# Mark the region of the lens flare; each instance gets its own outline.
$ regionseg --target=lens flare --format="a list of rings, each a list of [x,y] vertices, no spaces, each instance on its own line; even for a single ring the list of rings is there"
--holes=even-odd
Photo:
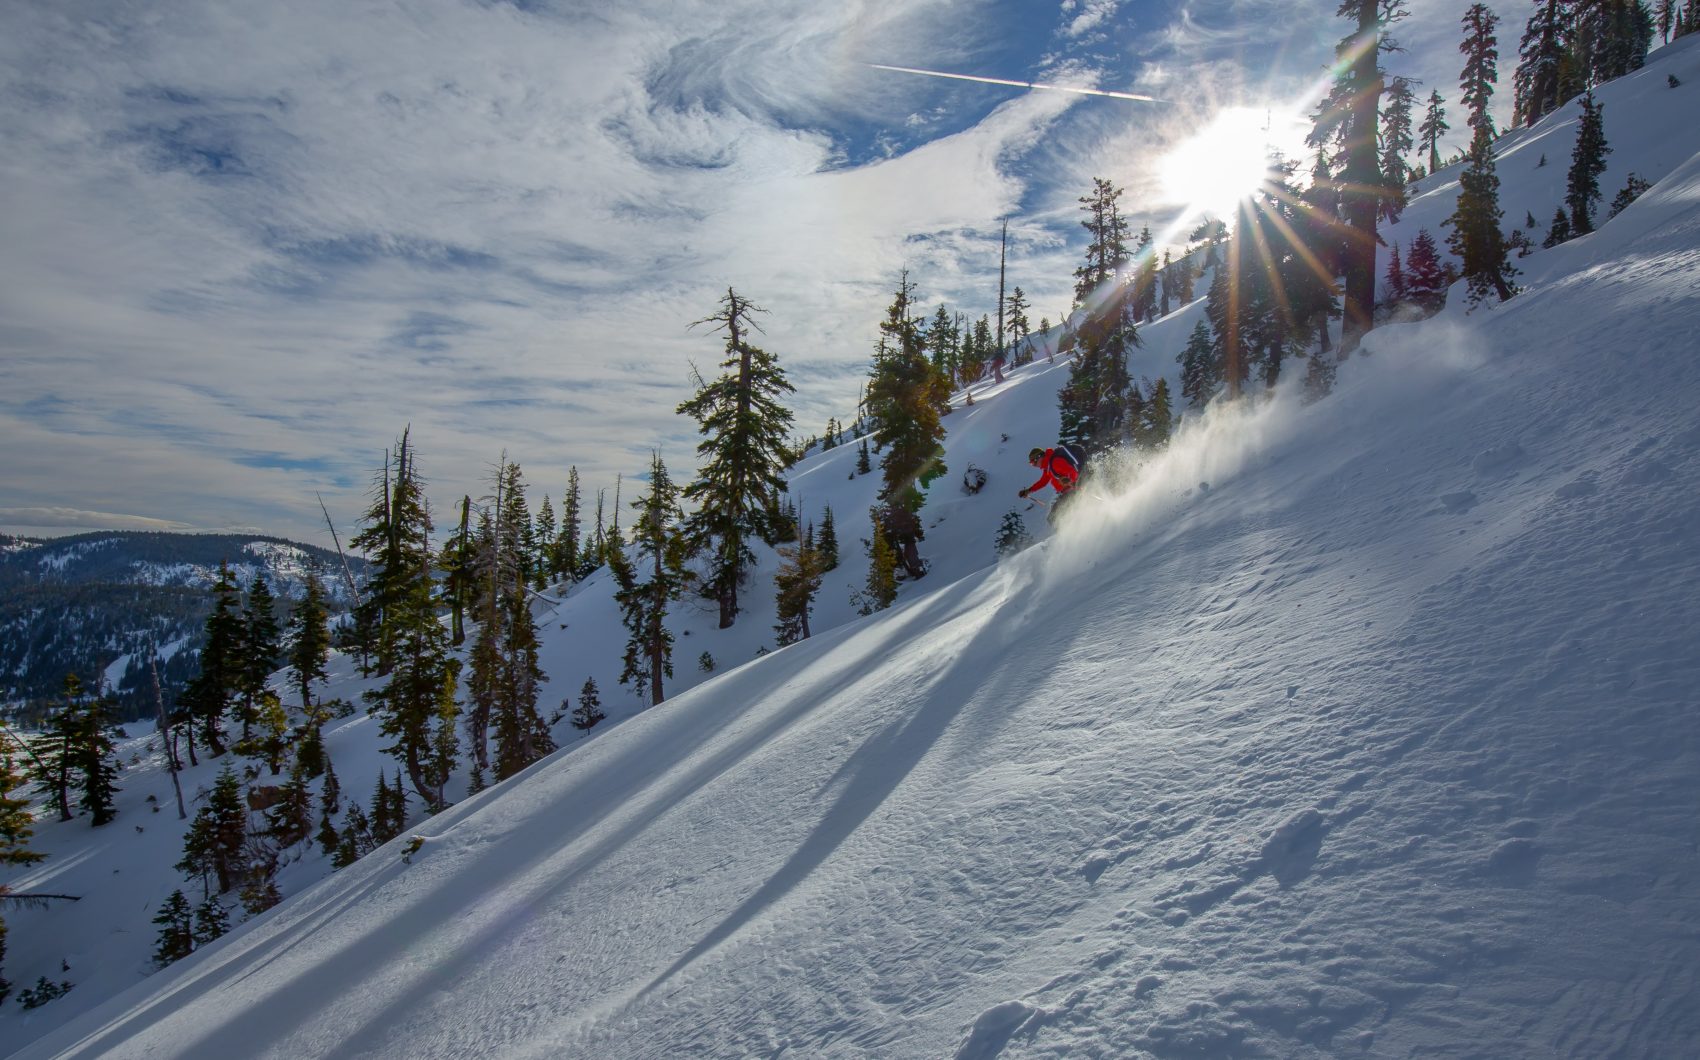
[[[1270,141],[1268,112],[1246,108],[1231,108],[1221,111],[1207,128],[1171,149],[1159,165],[1163,190],[1174,201],[1188,204],[1190,214],[1208,214],[1225,219],[1231,217],[1237,204],[1260,188],[1268,168]]]

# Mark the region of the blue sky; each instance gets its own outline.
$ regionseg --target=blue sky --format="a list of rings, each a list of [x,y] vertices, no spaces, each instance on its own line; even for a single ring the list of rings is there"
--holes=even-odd
[[[369,4],[187,0],[158,4],[22,0],[0,14],[0,482],[0,528],[35,534],[98,528],[258,529],[315,541],[324,536],[316,492],[348,527],[385,448],[409,423],[441,517],[505,451],[522,464],[534,493],[558,497],[573,463],[591,490],[642,470],[653,446],[680,478],[693,467],[695,426],[672,411],[689,393],[689,370],[718,363],[717,341],[689,328],[730,284],[768,310],[766,344],[792,372],[799,434],[850,414],[883,306],[905,266],[929,308],[941,301],[976,316],[995,309],[998,218],[1011,216],[1010,282],[1026,289],[1037,317],[1060,318],[1083,241],[1075,199],[1100,175],[1128,188],[1128,211],[1158,230],[1183,208],[1154,179],[1162,154],[1226,106],[1305,108],[1343,27],[1330,0],[980,2],[865,0],[805,5],[749,0],[607,4],[433,0]],[[1455,100],[1459,1],[1417,4],[1387,65]],[[874,71],[873,63],[1139,92],[1175,101],[1157,106]],[[1502,10],[1501,55],[1513,55],[1524,12]]]

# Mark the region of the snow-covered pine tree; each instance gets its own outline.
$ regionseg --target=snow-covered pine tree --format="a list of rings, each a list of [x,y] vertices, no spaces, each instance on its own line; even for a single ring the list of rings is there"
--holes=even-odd
[[[1395,242],[1390,245],[1390,256],[1385,278],[1385,296],[1388,304],[1396,304],[1404,300],[1407,294],[1406,278],[1400,255],[1399,245]]]
[[[1567,175],[1565,203],[1569,210],[1572,233],[1577,236],[1592,232],[1594,207],[1601,197],[1599,178],[1606,168],[1605,156],[1611,152],[1603,132],[1603,105],[1596,103],[1591,91],[1584,94],[1580,103],[1582,114],[1578,124],[1578,134],[1573,148],[1572,163]]]
[[[1476,3],[1462,17],[1465,35],[1459,49],[1467,58],[1461,75],[1462,99],[1471,112],[1468,122],[1473,131],[1468,166],[1462,175],[1455,211],[1448,219],[1448,246],[1461,261],[1463,277],[1467,280],[1472,304],[1485,299],[1491,290],[1503,302],[1515,293],[1510,281],[1517,271],[1509,262],[1509,249],[1500,225],[1501,213],[1498,203],[1498,184],[1493,155],[1494,128],[1489,107],[1496,75],[1497,41],[1494,32],[1498,19],[1484,4]]]
[[[702,588],[719,606],[719,628],[731,627],[739,612],[738,591],[754,556],[747,542],[751,536],[773,541],[774,525],[771,498],[787,489],[783,473],[790,462],[786,440],[793,414],[781,404],[782,395],[795,391],[775,357],[748,341],[750,330],[760,331],[753,315],[765,312],[729,288],[717,312],[697,322],[726,334],[724,374],[713,382],[700,382],[696,396],[678,406],[678,413],[694,417],[704,438],[696,450],[702,459],[697,478],[683,489],[683,497],[699,505],[687,526],[694,545],[708,549],[710,569]]]
[[[1016,509],[1011,509],[1003,517],[996,535],[994,543],[995,550],[1000,557],[1008,556],[1020,551],[1031,543],[1031,536],[1027,530],[1021,512]]]

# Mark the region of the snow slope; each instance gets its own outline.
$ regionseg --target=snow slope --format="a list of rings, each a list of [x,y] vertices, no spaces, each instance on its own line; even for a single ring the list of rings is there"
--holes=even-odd
[[[1434,319],[1375,331],[1329,401],[1302,408],[1292,395],[1192,420],[1168,452],[1119,483],[1058,538],[990,568],[991,530],[1023,480],[1019,452],[1053,429],[1060,368],[1039,363],[950,417],[952,481],[971,458],[994,476],[978,498],[937,487],[928,509],[934,570],[894,612],[852,622],[842,601],[827,631],[651,709],[416,828],[427,842],[408,863],[395,843],[28,1048],[20,1056],[1221,1056],[1452,1055],[1679,1056],[1700,1054],[1700,739],[1692,714],[1700,673],[1700,426],[1693,336],[1700,327],[1700,155],[1688,146],[1649,194],[1593,236],[1523,260],[1525,292],[1502,307]],[[611,618],[593,582],[564,603],[546,662],[557,693],[575,690]],[[834,503],[845,547],[844,581],[859,580],[853,482],[846,448],[806,462],[793,488]],[[683,678],[699,642],[735,662],[770,618],[753,616],[721,638],[705,616],[678,648]],[[1135,372],[1168,371],[1197,306],[1150,328]],[[31,932],[24,912],[13,919],[11,978],[34,979],[17,950]],[[365,720],[353,718],[335,738],[350,756]],[[36,873],[76,873],[57,856]]]

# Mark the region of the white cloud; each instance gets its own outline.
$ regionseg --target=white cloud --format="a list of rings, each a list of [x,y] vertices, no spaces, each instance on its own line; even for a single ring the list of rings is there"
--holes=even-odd
[[[536,488],[557,494],[572,462],[592,486],[639,467],[654,444],[682,475],[693,458],[695,427],[671,411],[687,395],[688,364],[713,365],[719,343],[685,326],[706,314],[729,283],[771,310],[768,340],[797,380],[800,432],[847,413],[898,270],[908,265],[927,298],[977,313],[994,307],[997,218],[1013,214],[1014,276],[1048,315],[1067,299],[1079,191],[1101,172],[1138,186],[1152,137],[1174,118],[1139,105],[956,87],[869,72],[866,61],[951,63],[979,48],[1009,45],[972,0],[857,0],[841,5],[685,2],[544,10],[432,0],[406,6],[191,0],[169,5],[7,5],[0,18],[0,377],[0,441],[14,505],[128,513],[199,526],[254,524],[309,537],[320,527],[315,491],[348,523],[384,447],[410,422],[439,501],[477,488],[481,469],[506,447]],[[1107,29],[1128,10],[1107,0],[1064,5],[1058,35]],[[1066,46],[1043,62],[1046,79],[1096,80],[1102,59],[1070,59]],[[1181,33],[1143,61],[1172,69],[1190,38]]]

